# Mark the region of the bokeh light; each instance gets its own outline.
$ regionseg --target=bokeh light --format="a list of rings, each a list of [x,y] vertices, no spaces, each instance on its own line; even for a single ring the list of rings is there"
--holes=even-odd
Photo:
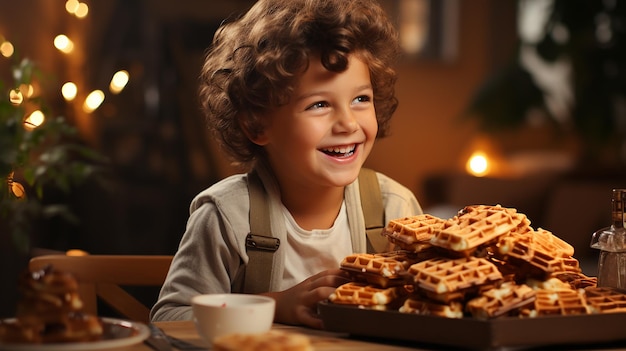
[[[73,101],[77,94],[77,89],[78,91],[76,84],[72,82],[67,82],[62,86],[61,91],[62,95],[66,101]]]
[[[24,124],[25,128],[31,130],[36,128],[42,124],[45,120],[45,116],[40,110],[36,110],[30,114],[24,121]]]
[[[14,52],[14,47],[12,43],[8,41],[2,41],[0,44],[0,54],[5,57],[7,57],[7,58],[12,56]]]
[[[481,177],[485,175],[489,172],[490,164],[489,160],[486,154],[482,152],[478,151],[478,152],[473,153],[470,157],[467,162],[466,167],[467,172],[475,176]]]
[[[35,94],[35,89],[33,85],[31,84],[21,84],[18,89],[26,98],[30,98],[34,96]]]
[[[112,78],[109,88],[112,93],[116,94],[122,91],[128,82],[129,80],[129,76],[128,72],[124,70],[119,70],[121,71],[116,72]]]
[[[77,8],[74,14],[77,18],[82,18],[86,17],[89,11],[89,8],[87,4],[85,3],[79,3]]]
[[[23,101],[24,100],[23,95],[19,89],[12,89],[9,93],[9,99],[12,105],[13,104],[15,106],[19,106]]]
[[[105,97],[104,93],[100,90],[94,90],[89,94],[85,100],[83,105],[83,109],[86,113],[90,113],[97,109],[102,103],[103,102]]]
[[[67,0],[65,4],[65,8],[68,13],[73,14],[77,11],[79,5],[79,1],[77,0]]]
[[[60,51],[67,54],[73,51],[74,45],[72,41],[65,35],[61,34],[62,35],[57,35],[54,40],[54,46]]]

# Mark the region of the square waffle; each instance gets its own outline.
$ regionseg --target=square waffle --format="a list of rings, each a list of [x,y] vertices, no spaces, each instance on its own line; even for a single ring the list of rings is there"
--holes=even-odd
[[[516,261],[519,266],[529,265],[534,270],[535,274],[540,274],[547,276],[556,272],[580,272],[579,261],[572,257],[574,251],[573,247],[547,230],[539,229],[536,231],[530,231],[521,235],[514,234],[506,235],[500,238],[497,245],[497,252],[506,259]]]
[[[585,298],[584,294],[572,289],[564,290],[556,290],[540,289],[536,291],[535,302],[531,309],[523,311],[522,315],[532,317],[550,315],[570,315],[589,314],[591,310]]]
[[[409,268],[409,272],[414,278],[414,282],[417,288],[438,294],[445,294],[463,291],[471,288],[501,280],[503,278],[501,273],[496,266],[486,259],[471,256],[454,259],[441,257],[431,259],[414,264]]]
[[[338,304],[347,304],[352,305],[365,306],[376,309],[386,309],[386,306],[393,303],[401,294],[401,287],[397,287],[381,288],[358,282],[350,282],[337,287],[335,290],[329,297],[330,302]]]
[[[626,312],[626,294],[623,292],[616,289],[605,287],[587,287],[585,291],[586,300],[590,306],[592,313],[611,313]]]
[[[518,227],[525,217],[517,215],[512,210],[504,208],[500,206],[469,206],[460,211],[458,215],[451,219],[446,221],[441,229],[436,232],[430,240],[433,245],[455,251],[466,251],[475,249],[480,245],[488,243],[495,240],[501,236],[508,233]]]
[[[430,241],[432,237],[444,224],[446,220],[427,214],[413,216],[390,220],[382,234],[387,236],[388,240],[403,249],[413,251],[419,251],[430,246]]]
[[[427,315],[450,318],[463,318],[463,306],[461,302],[456,301],[452,301],[448,303],[444,303],[427,299],[417,296],[411,296],[404,301],[403,305],[399,308],[399,312],[404,313],[409,313],[423,315]]]
[[[467,302],[466,307],[467,311],[474,317],[482,319],[487,319],[500,316],[516,310],[533,302],[535,298],[535,291],[530,287],[524,284],[517,285],[515,282],[505,282],[499,287],[487,290],[478,297],[474,298]]]
[[[404,251],[391,251],[393,252],[371,254],[363,253],[352,254],[345,257],[340,264],[341,269],[350,272],[354,279],[383,287],[403,284],[409,266],[418,261],[417,256],[410,252]]]

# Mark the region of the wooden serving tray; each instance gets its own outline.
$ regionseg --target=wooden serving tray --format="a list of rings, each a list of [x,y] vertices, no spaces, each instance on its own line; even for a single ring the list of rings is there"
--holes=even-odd
[[[612,313],[585,315],[551,316],[532,318],[503,317],[490,320],[481,320],[473,318],[458,319],[403,313],[396,311],[385,311],[362,308],[356,306],[335,304],[325,301],[317,305],[326,330],[360,336],[416,342],[415,346],[434,345],[480,350],[491,350],[512,347],[531,347],[557,345],[585,345],[614,343],[620,341],[626,341],[626,313]]]

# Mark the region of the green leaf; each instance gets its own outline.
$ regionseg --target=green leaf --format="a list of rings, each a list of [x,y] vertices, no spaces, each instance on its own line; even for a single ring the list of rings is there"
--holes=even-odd
[[[6,82],[0,80],[0,221],[10,222],[9,228],[15,244],[20,250],[27,249],[36,223],[43,218],[59,217],[68,222],[77,223],[78,219],[67,204],[44,205],[51,200],[47,198],[48,190],[59,190],[70,194],[79,184],[89,177],[97,176],[101,172],[108,161],[96,151],[80,143],[78,136],[78,129],[62,116],[55,116],[44,100],[45,94],[28,99],[29,108],[34,105],[46,115],[45,123],[32,130],[26,130],[22,122],[26,112],[24,106],[15,106],[8,101],[8,94],[2,93],[23,84],[29,84],[36,80],[41,84],[47,78],[29,58],[16,59],[10,70],[14,81]],[[13,170],[18,175],[20,184],[27,185],[27,198],[20,200],[11,195],[6,178]]]

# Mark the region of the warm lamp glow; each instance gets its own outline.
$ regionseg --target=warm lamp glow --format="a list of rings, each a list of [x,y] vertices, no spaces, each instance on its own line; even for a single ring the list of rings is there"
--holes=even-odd
[[[71,101],[76,97],[77,93],[77,87],[75,83],[71,82],[67,82],[62,86],[61,91],[63,96],[66,101]]]
[[[481,177],[489,173],[490,167],[491,162],[486,154],[480,151],[477,151],[472,154],[468,160],[466,164],[466,168],[467,172],[475,176]]]
[[[7,58],[12,56],[14,52],[14,46],[8,41],[4,41],[0,43],[0,54],[5,57],[7,57]]]
[[[499,178],[512,176],[507,159],[503,156],[503,152],[497,142],[493,140],[489,137],[484,135],[475,135],[465,148],[465,151],[460,155],[458,165],[460,170],[471,176],[478,177],[486,177]]]
[[[71,249],[66,251],[66,256],[85,256],[89,255],[89,253],[83,250],[79,249]]]
[[[61,34],[61,35],[56,36],[54,40],[54,46],[60,51],[67,54],[68,53],[72,52],[74,45],[72,41],[65,35]]]
[[[99,107],[104,100],[105,96],[103,92],[100,90],[95,90],[88,95],[83,105],[83,109],[86,113],[90,113],[92,112]]]
[[[122,91],[128,82],[129,80],[129,75],[127,71],[123,70],[116,72],[114,76],[112,78],[109,89],[114,94],[116,94]]]
[[[33,112],[24,120],[24,127],[29,130],[32,130],[36,128],[41,125],[45,121],[45,117],[43,113],[39,110],[37,110]]]

